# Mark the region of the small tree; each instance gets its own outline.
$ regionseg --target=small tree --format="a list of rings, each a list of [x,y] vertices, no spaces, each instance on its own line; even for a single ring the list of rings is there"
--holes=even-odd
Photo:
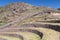
[[[56,9],[60,11],[60,8],[58,8]]]
[[[44,20],[47,20],[48,18],[48,16],[47,18],[48,14],[44,14],[43,16]]]

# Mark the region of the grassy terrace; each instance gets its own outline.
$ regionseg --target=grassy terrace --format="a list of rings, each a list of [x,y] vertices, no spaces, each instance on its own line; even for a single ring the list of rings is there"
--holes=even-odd
[[[39,36],[33,33],[27,32],[4,32],[7,34],[13,34],[22,35],[24,38],[24,40],[40,40]],[[16,38],[12,36],[4,36],[0,35],[0,39],[2,37],[8,39],[8,40],[12,40],[13,37],[13,40],[21,40],[19,39],[21,38]],[[16,39],[14,39],[14,38],[15,38]]]
[[[24,40],[59,40],[59,37],[60,37],[60,33],[56,31],[50,29],[46,29],[46,28],[27,28],[32,30],[37,30],[43,33],[43,38],[42,39],[39,38],[39,35],[36,35],[35,33],[28,32],[26,31],[26,32],[21,32],[21,31],[20,32],[12,32],[12,29],[11,32],[1,32],[0,34],[18,34],[18,35],[22,35],[24,37]],[[10,38],[11,39],[10,36],[7,37],[7,36],[3,36],[3,39],[4,37],[7,39],[7,38],[9,39]],[[19,29],[14,29],[14,30],[19,30]],[[15,38],[12,36],[12,38]],[[0,35],[1,37],[0,38],[2,37],[2,36]],[[9,38],[8,38],[9,37]],[[19,38],[18,39],[19,39]],[[16,40],[16,39],[15,40]]]
[[[22,40],[20,39],[15,37],[9,36],[4,36],[0,35],[0,40],[13,40],[11,39],[16,40]]]

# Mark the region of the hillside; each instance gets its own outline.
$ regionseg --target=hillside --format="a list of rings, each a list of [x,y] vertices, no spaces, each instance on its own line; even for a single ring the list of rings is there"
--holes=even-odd
[[[13,40],[60,40],[60,11],[56,9],[51,8],[49,7],[41,6],[37,7],[39,6],[34,6],[26,3],[20,2],[16,3],[12,3],[7,5],[3,7],[0,7],[0,40],[6,40],[4,39],[8,40],[12,40],[13,37]]]

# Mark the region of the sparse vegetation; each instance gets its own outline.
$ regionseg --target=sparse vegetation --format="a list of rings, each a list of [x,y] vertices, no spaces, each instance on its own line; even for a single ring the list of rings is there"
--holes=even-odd
[[[11,39],[16,40],[60,40],[59,36],[60,38],[60,15],[58,16],[59,15],[53,15],[53,13],[58,13],[60,14],[60,12],[59,12],[60,10],[60,8],[56,9],[51,8],[42,6],[41,7],[37,7],[29,4],[21,3],[11,3],[13,4],[9,4],[4,7],[0,7],[0,40],[6,39],[9,40],[13,40]],[[24,27],[24,24],[29,24],[29,25],[25,25]],[[57,11],[58,9],[59,11]],[[30,25],[30,24],[31,24],[32,25]],[[38,26],[38,24],[39,24],[39,25]],[[48,25],[49,25],[49,26],[48,27]],[[50,27],[50,25],[51,25],[51,26]],[[56,27],[56,25],[57,25],[57,26]],[[21,26],[22,26],[22,27],[21,28]],[[28,26],[28,27],[27,28],[27,26]],[[55,28],[54,29],[54,27],[55,27]]]

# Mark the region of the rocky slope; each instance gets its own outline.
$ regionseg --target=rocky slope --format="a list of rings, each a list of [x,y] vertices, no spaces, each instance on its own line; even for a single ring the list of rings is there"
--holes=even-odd
[[[0,7],[0,40],[12,40],[13,37],[13,40],[60,40],[60,20],[59,22],[60,18],[60,15],[54,15],[56,14],[60,14],[58,10],[52,8],[41,6],[39,7],[35,6],[25,3],[13,3],[9,4],[4,7]],[[29,38],[28,36],[29,34]],[[56,25],[56,23],[57,23],[57,24]],[[27,34],[28,34],[28,35],[27,36]]]

